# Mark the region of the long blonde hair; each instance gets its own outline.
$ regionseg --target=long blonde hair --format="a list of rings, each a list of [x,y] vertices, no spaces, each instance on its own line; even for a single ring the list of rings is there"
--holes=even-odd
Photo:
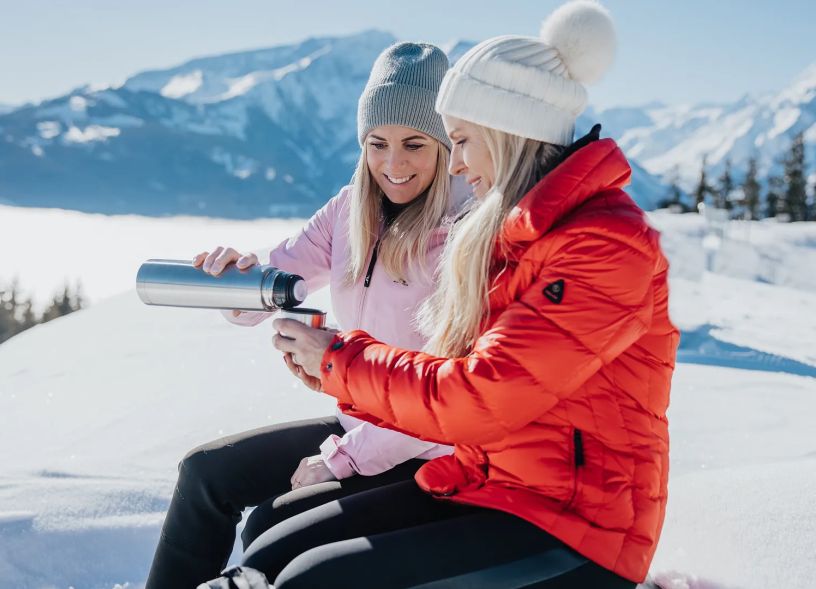
[[[538,141],[479,126],[494,165],[495,181],[492,187],[452,229],[442,255],[435,292],[421,307],[417,320],[421,332],[430,338],[425,349],[435,355],[446,357],[460,357],[466,355],[480,334],[483,321],[488,321],[490,284],[495,275],[491,275],[494,247],[504,247],[500,240],[502,226],[510,211],[518,202],[558,161],[564,147]]]
[[[365,274],[370,254],[379,238],[378,258],[386,272],[395,280],[406,281],[411,267],[430,274],[434,271],[425,267],[424,262],[432,233],[439,227],[447,212],[450,198],[450,179],[448,171],[449,152],[445,146],[438,142],[438,150],[435,177],[425,194],[418,197],[402,210],[396,220],[380,235],[383,219],[382,201],[384,194],[376,182],[372,180],[367,163],[365,146],[362,151],[353,177],[349,216],[349,261],[346,280],[352,285]]]

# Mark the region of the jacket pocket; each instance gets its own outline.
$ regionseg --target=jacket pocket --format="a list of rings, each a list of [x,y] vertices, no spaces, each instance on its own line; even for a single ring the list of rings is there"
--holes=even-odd
[[[578,493],[580,473],[585,462],[583,439],[583,433],[577,428],[573,428],[571,443],[571,459],[572,489],[571,494],[567,504],[568,508],[573,505]]]

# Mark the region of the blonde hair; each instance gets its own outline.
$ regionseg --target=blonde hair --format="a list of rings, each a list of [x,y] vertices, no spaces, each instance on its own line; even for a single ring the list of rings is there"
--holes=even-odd
[[[501,240],[501,229],[508,214],[518,202],[558,161],[564,147],[516,136],[490,128],[478,126],[493,162],[495,181],[492,187],[454,227],[449,235],[440,263],[436,291],[421,307],[417,320],[421,332],[429,338],[425,349],[434,355],[446,357],[460,357],[467,354],[481,333],[483,322],[488,321],[490,282],[503,270],[492,267],[494,247],[505,248]]]
[[[432,233],[437,229],[445,216],[449,205],[450,181],[448,170],[449,153],[446,147],[437,141],[438,152],[434,179],[426,192],[418,197],[402,210],[396,220],[380,235],[383,217],[382,200],[385,196],[380,187],[371,177],[366,158],[366,148],[362,150],[352,181],[349,218],[349,260],[346,280],[352,285],[365,274],[372,249],[378,242],[378,259],[387,273],[396,280],[406,281],[411,267],[424,272],[432,269],[425,268],[424,262]]]

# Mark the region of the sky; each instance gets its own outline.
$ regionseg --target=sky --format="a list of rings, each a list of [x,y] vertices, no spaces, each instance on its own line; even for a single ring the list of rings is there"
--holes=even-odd
[[[556,0],[414,0],[410,2],[385,0],[310,0],[298,2],[270,0],[117,0],[0,0],[0,104],[19,104],[62,95],[83,84],[117,84],[141,70],[167,68],[196,57],[296,42],[312,36],[343,35],[373,28],[389,31],[399,38],[441,44],[454,39],[482,40],[500,34],[537,35],[541,20],[561,2]],[[619,50],[615,63],[602,82],[590,88],[590,102],[597,107],[639,105],[654,101],[675,104],[735,101],[746,93],[757,94],[781,90],[816,59],[812,43],[812,24],[816,19],[816,2],[801,0],[750,2],[731,0],[605,0],[618,28]]]

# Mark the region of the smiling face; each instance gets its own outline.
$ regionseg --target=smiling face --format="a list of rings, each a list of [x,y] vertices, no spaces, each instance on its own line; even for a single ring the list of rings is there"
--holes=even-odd
[[[430,136],[408,127],[393,125],[383,125],[373,129],[367,134],[365,142],[366,160],[371,176],[389,200],[397,204],[405,204],[412,201],[428,189],[435,177],[440,142]]]
[[[466,180],[470,185],[476,198],[483,198],[493,185],[495,181],[495,168],[493,160],[481,132],[476,124],[452,116],[442,115],[444,126],[452,142],[452,147],[449,170],[452,175],[464,175]]]

